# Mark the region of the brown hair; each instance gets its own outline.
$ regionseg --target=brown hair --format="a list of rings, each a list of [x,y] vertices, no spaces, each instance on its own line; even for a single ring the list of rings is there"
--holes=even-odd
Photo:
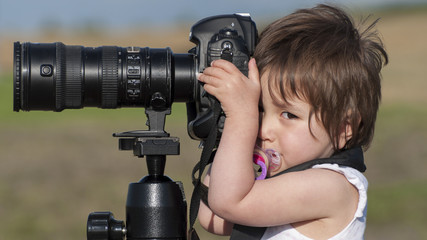
[[[316,119],[321,121],[334,145],[336,151],[339,151],[339,138],[346,123],[350,124],[352,135],[345,147],[349,148],[357,146],[368,147],[373,138],[375,122],[381,96],[381,78],[380,71],[383,66],[388,63],[388,57],[381,40],[373,29],[378,19],[361,32],[355,28],[353,21],[344,11],[339,8],[327,5],[319,5],[313,8],[299,10],[270,24],[261,34],[259,43],[254,54],[261,74],[269,73],[268,81],[269,91],[274,101],[281,102],[286,101],[294,97],[308,101],[311,106],[310,116],[316,115]]]

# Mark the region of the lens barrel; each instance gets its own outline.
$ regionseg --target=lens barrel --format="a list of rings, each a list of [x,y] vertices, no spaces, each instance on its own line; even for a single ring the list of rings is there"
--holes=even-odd
[[[55,43],[24,43],[14,42],[14,111],[25,110],[23,111],[39,110],[61,111],[65,109],[76,109],[86,107],[113,108],[126,107],[138,107],[169,108],[173,102],[188,102],[193,101],[196,88],[196,57],[192,54],[173,54],[170,48],[156,49],[133,47],[124,48],[115,46],[104,46],[95,48],[70,45],[65,45],[59,42]]]

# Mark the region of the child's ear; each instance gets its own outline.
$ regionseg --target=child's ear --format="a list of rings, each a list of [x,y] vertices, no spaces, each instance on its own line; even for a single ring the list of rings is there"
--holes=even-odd
[[[346,145],[348,141],[352,138],[352,129],[351,125],[349,121],[345,121],[342,125],[339,138],[339,149],[343,149]]]
[[[357,117],[352,114],[353,111],[349,110],[346,117],[343,122],[341,126],[339,138],[339,149],[343,149],[346,145],[349,140],[352,139],[353,135],[353,128],[357,127],[360,123],[361,119],[359,114],[357,114]]]

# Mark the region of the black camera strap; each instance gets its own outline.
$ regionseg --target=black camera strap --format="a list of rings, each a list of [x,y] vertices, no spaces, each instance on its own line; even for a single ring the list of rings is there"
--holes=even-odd
[[[198,213],[200,205],[200,200],[207,197],[207,188],[201,181],[202,176],[205,169],[208,164],[211,163],[215,155],[215,149],[217,145],[218,128],[218,124],[214,124],[214,126],[210,130],[208,137],[204,143],[203,149],[200,160],[193,169],[192,174],[192,179],[194,187],[190,205],[190,223],[188,236],[190,240],[199,240],[199,238],[193,226],[194,226]],[[215,123],[218,123],[222,111],[220,102],[215,99],[212,110],[214,115],[213,120],[214,118]],[[198,177],[195,176],[198,171]]]
[[[287,173],[291,172],[302,171],[313,167],[314,165],[330,163],[331,164],[337,164],[340,166],[345,166],[353,168],[361,172],[366,172],[366,167],[364,163],[363,151],[361,147],[356,147],[338,153],[328,158],[315,159],[287,169],[273,176],[274,177]],[[246,226],[235,224],[231,235],[229,240],[257,240],[261,239],[265,232],[266,227],[254,227]]]

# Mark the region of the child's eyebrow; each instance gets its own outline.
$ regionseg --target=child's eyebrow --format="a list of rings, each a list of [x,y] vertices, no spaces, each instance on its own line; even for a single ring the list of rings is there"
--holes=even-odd
[[[293,103],[292,101],[282,101],[280,102],[274,101],[274,105],[278,108],[284,110],[285,110],[294,114],[300,115],[304,114],[305,110],[304,109],[301,105]]]
[[[273,104],[277,107],[282,108],[291,108],[295,105],[290,102],[290,101],[282,99],[278,100],[277,99],[273,100]]]

